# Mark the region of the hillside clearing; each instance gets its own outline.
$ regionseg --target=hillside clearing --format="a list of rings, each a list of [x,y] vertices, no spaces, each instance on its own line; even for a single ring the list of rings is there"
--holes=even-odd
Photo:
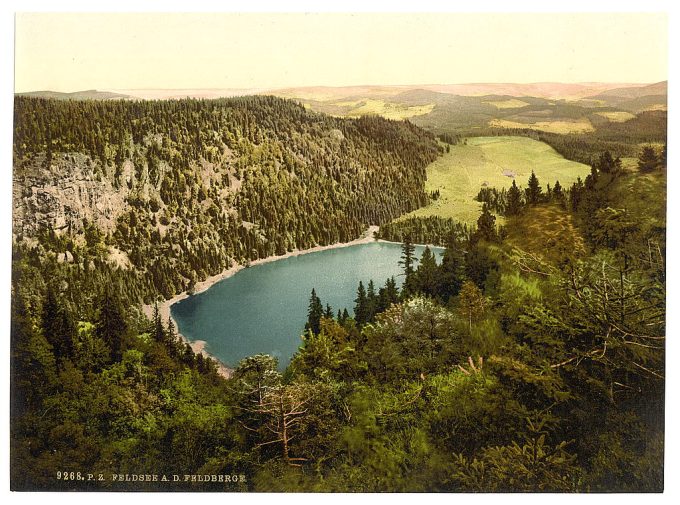
[[[596,114],[605,118],[612,122],[624,122],[637,116],[629,112],[621,111],[611,111],[607,112],[596,112]]]
[[[519,108],[524,107],[530,105],[529,103],[518,99],[512,99],[497,101],[487,101],[483,102],[494,106],[498,109],[506,109]]]
[[[474,223],[478,218],[482,205],[474,199],[483,185],[499,188],[511,186],[513,178],[512,173],[520,186],[525,186],[533,169],[544,189],[547,182],[553,185],[557,179],[563,187],[569,187],[579,176],[583,178],[591,171],[588,166],[565,159],[546,143],[523,137],[502,136],[469,138],[466,144],[451,146],[449,151],[428,166],[425,189],[429,192],[439,190],[440,198],[429,205],[403,216],[427,216],[431,215],[453,218],[461,222]]]
[[[489,122],[489,126],[495,128],[523,128],[537,130],[552,133],[565,134],[591,132],[595,130],[587,118],[583,118],[575,121],[560,120],[552,121],[542,121],[531,123],[524,123],[502,119],[494,119]]]
[[[380,100],[368,99],[349,105],[355,107],[344,116],[349,117],[357,117],[372,114],[383,116],[387,119],[400,120],[420,115],[430,114],[436,105],[432,103],[430,104],[412,106]]]

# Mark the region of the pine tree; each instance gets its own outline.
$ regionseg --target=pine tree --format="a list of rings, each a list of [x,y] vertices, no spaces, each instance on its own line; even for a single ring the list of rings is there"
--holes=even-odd
[[[366,299],[367,301],[367,322],[373,322],[376,314],[378,303],[378,297],[376,293],[374,283],[372,279],[368,283]]]
[[[490,242],[494,242],[498,241],[498,233],[495,224],[496,218],[490,211],[487,204],[485,202],[482,206],[482,213],[477,221],[477,229],[475,233],[475,241],[484,240]]]
[[[415,247],[411,242],[410,237],[406,237],[402,245],[402,254],[399,263],[403,268],[405,278],[402,287],[402,297],[406,298],[415,291],[414,288],[414,266],[417,261],[414,255],[415,251]]]
[[[557,180],[553,189],[553,200],[559,203],[560,203],[564,201],[564,194],[561,186],[559,182],[559,180]]]
[[[166,339],[169,344],[169,347],[175,356],[180,356],[182,349],[182,343],[179,338],[175,328],[175,326],[171,316],[168,317],[167,326]]]
[[[569,194],[570,200],[570,207],[572,212],[577,212],[579,209],[583,194],[584,190],[584,186],[583,182],[579,176],[576,182],[572,184]]]
[[[98,318],[95,327],[95,332],[96,336],[104,340],[109,346],[114,360],[119,361],[122,356],[124,345],[124,337],[127,327],[120,304],[107,290],[100,300]]]
[[[599,171],[603,173],[611,173],[616,171],[616,164],[614,159],[609,151],[606,151],[600,155],[596,166]]]
[[[438,293],[444,300],[448,300],[450,297],[458,294],[465,278],[465,261],[464,250],[457,242],[455,235],[452,234],[448,241],[446,248],[444,252],[441,265],[439,269],[440,274],[439,278]]]
[[[659,165],[659,160],[654,150],[651,146],[645,146],[639,158],[638,163],[638,169],[641,171],[651,171],[656,169]]]
[[[72,356],[74,348],[74,337],[76,334],[76,327],[69,313],[64,307],[60,306],[58,302],[52,287],[48,287],[42,310],[42,324],[43,334],[46,339],[52,346],[57,359],[62,359]]]
[[[159,311],[158,304],[155,304],[153,313],[152,322],[152,327],[151,332],[152,336],[155,341],[160,343],[165,342],[166,338],[165,330],[164,330]]]
[[[526,190],[526,198],[527,204],[531,205],[535,205],[541,202],[542,192],[538,179],[532,169],[531,175],[528,181],[528,186]]]
[[[407,279],[414,271],[414,265],[417,260],[414,257],[415,250],[415,246],[411,242],[410,237],[405,237],[402,246],[402,251],[401,258],[399,262],[399,265],[403,266],[404,275]]]
[[[417,290],[425,294],[432,296],[436,296],[438,281],[438,268],[435,257],[429,247],[426,247],[421,256],[420,264],[415,274],[416,280],[415,282]]]
[[[368,320],[369,316],[369,312],[368,301],[365,288],[362,281],[360,281],[357,291],[357,298],[354,300],[355,302],[354,312],[355,316],[354,318],[359,326],[364,325]]]
[[[320,299],[316,294],[314,287],[311,293],[308,311],[308,319],[305,328],[306,331],[310,331],[316,335],[320,330],[320,321],[323,314],[323,306]]]
[[[326,304],[326,306],[323,317],[327,318],[328,319],[332,319],[333,317],[333,312],[332,307],[328,304]]]
[[[519,214],[522,208],[522,202],[521,193],[519,189],[516,184],[514,178],[512,184],[507,193],[507,203],[505,215],[510,216],[514,216]]]
[[[377,309],[379,313],[383,312],[393,304],[399,302],[399,291],[396,285],[396,281],[394,277],[391,277],[386,280],[385,286],[379,289]]]

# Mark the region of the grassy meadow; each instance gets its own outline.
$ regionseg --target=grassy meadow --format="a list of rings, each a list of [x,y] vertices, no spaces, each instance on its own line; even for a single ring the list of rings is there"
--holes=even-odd
[[[596,114],[605,118],[612,122],[624,122],[629,120],[635,118],[635,115],[629,112],[623,111],[608,111],[606,112],[596,112]]]
[[[429,114],[434,109],[435,104],[430,104],[410,106],[404,104],[389,102],[377,99],[367,99],[356,102],[344,102],[334,104],[336,105],[343,105],[353,107],[350,111],[345,114],[346,117],[359,117],[365,115],[379,115],[391,120],[401,120],[420,115]]]
[[[563,187],[569,186],[579,177],[583,178],[591,171],[588,166],[565,159],[547,144],[527,138],[507,136],[505,137],[480,137],[467,139],[466,143],[452,146],[449,151],[427,167],[426,191],[430,192],[438,189],[441,197],[429,205],[410,213],[406,217],[432,215],[455,219],[462,222],[475,223],[480,213],[481,204],[474,199],[483,185],[499,188],[511,186],[513,177],[505,174],[514,174],[518,185],[525,186],[533,169],[544,189],[547,183],[553,185],[557,179]]]
[[[498,109],[506,109],[521,108],[530,105],[529,103],[518,99],[513,98],[513,99],[494,101],[487,101],[483,102],[494,106]]]
[[[541,121],[530,123],[519,122],[503,119],[494,119],[489,122],[489,126],[496,128],[525,128],[552,133],[566,134],[590,132],[594,130],[593,126],[587,118],[582,118],[577,120],[557,120]]]

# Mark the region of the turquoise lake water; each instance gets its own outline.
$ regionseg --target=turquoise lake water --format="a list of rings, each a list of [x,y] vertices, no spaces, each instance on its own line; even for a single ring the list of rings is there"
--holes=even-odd
[[[306,254],[257,265],[240,271],[233,276],[217,283],[206,291],[177,302],[170,309],[181,333],[191,341],[202,340],[207,343],[206,350],[230,367],[235,367],[242,358],[260,353],[266,353],[277,357],[281,366],[286,366],[299,346],[306,321],[311,291],[314,287],[324,306],[329,303],[335,313],[345,308],[352,314],[357,287],[360,280],[366,285],[372,278],[377,290],[393,275],[400,287],[403,281],[398,263],[401,253],[401,244],[372,242],[358,245]],[[443,249],[432,248],[439,264]],[[425,246],[416,246],[416,256],[420,257]]]

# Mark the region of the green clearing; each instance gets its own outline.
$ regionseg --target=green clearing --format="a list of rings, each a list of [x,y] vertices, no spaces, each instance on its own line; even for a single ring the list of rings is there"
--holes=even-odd
[[[553,185],[557,179],[563,187],[568,187],[579,177],[584,178],[591,171],[588,166],[565,159],[546,143],[523,137],[504,136],[500,137],[479,137],[467,139],[467,144],[452,145],[449,151],[427,167],[426,191],[430,192],[438,189],[441,197],[427,206],[412,212],[402,217],[421,216],[437,216],[453,218],[461,222],[475,223],[480,213],[481,203],[474,200],[484,182],[488,187],[507,188],[511,186],[513,178],[503,173],[513,173],[518,185],[525,187],[532,170],[534,170],[544,190],[547,183]]]

